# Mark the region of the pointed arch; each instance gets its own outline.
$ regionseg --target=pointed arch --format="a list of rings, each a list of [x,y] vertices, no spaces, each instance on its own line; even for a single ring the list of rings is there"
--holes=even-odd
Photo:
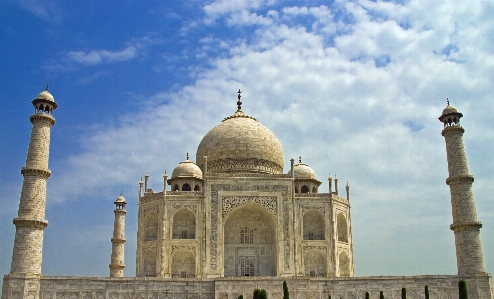
[[[144,240],[147,241],[152,241],[157,240],[158,236],[158,216],[157,214],[153,212],[145,216],[144,227]]]
[[[196,227],[196,218],[195,214],[191,210],[183,208],[175,212],[173,216],[172,237],[174,239],[195,239]]]
[[[254,204],[246,204],[228,213],[223,226],[224,246],[224,276],[277,276],[277,271],[276,224],[270,212],[263,208]]]
[[[350,276],[350,261],[348,255],[345,251],[341,251],[339,255],[339,264],[338,262],[339,267],[339,271],[340,277],[349,276]]]
[[[179,250],[172,255],[171,272],[172,278],[191,278],[195,277],[196,267],[195,255],[189,250],[181,249],[183,250]]]
[[[323,277],[327,276],[327,257],[325,253],[319,250],[311,250],[304,255],[304,260],[305,276],[318,277]]]
[[[191,186],[187,183],[186,183],[182,185],[182,191],[191,191]]]
[[[151,277],[155,277],[156,275],[156,265],[157,261],[155,252],[151,250],[144,250],[143,257],[143,275],[146,276]]]
[[[304,214],[303,219],[303,240],[325,240],[325,231],[324,227],[325,227],[324,223],[325,223],[323,215],[319,211],[311,210]]]
[[[301,188],[301,193],[309,193],[309,187],[305,185],[304,184]]]
[[[344,213],[339,213],[337,217],[337,239],[339,242],[343,242],[348,243],[348,227],[346,217],[342,214]]]

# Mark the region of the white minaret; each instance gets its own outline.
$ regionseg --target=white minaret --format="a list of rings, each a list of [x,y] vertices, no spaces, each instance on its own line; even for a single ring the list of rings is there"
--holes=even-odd
[[[112,244],[111,264],[109,265],[110,271],[110,277],[123,277],[123,272],[125,267],[124,262],[124,244],[126,241],[124,237],[125,225],[125,216],[126,212],[125,207],[126,203],[125,199],[121,194],[114,203],[116,205],[116,209],[114,211],[115,215],[113,237],[111,240]]]
[[[478,221],[472,185],[474,178],[470,173],[463,141],[464,128],[460,124],[460,119],[463,115],[458,112],[456,108],[450,105],[448,100],[448,106],[444,109],[442,114],[438,119],[445,125],[442,134],[445,139],[449,176],[446,180],[446,184],[450,187],[453,221],[450,227],[454,232],[455,240],[458,271],[459,275],[466,275],[485,274],[485,270],[483,253],[480,235],[480,230],[482,223]]]
[[[46,195],[46,183],[51,174],[48,168],[50,137],[50,132],[51,128],[55,123],[52,113],[58,106],[55,102],[53,97],[48,91],[48,85],[46,90],[40,93],[32,102],[34,108],[34,113],[30,117],[32,128],[25,166],[21,169],[21,173],[24,177],[20,199],[18,214],[17,218],[13,218],[13,223],[16,227],[16,231],[11,266],[10,274],[33,274],[37,276],[41,274],[43,239],[44,228],[49,224],[45,219]]]

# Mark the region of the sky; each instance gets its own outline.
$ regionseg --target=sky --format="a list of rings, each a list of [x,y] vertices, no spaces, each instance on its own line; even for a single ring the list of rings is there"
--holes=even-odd
[[[494,150],[494,123],[492,119],[494,83],[494,1],[390,1],[248,0],[132,1],[0,0],[0,87],[2,91],[0,117],[0,274],[9,274],[15,229],[11,220],[16,217],[30,132],[31,102],[48,85],[59,107],[54,113],[56,125],[52,127],[46,217],[49,223],[44,234],[42,275],[109,276],[114,202],[121,192],[127,201],[125,260],[125,276],[134,276],[139,179],[149,172],[149,188],[163,190],[162,175],[169,172],[189,154],[194,161],[197,147],[205,133],[236,110],[236,91],[242,90],[243,111],[254,117],[276,135],[284,148],[285,172],[289,171],[290,157],[299,157],[315,171],[322,184],[318,192],[328,192],[328,175],[339,177],[341,194],[348,180],[350,190],[355,276],[457,274],[449,188],[444,182],[448,175],[442,125],[437,119],[446,105],[446,97],[463,115],[464,138],[479,217],[487,272],[494,272]]]

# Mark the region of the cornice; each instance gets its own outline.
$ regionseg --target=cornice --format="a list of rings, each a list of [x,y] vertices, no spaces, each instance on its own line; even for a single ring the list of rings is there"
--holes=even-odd
[[[18,218],[14,218],[13,220],[13,224],[17,227],[29,227],[43,229],[48,226],[48,222],[45,220],[30,219]]]
[[[446,179],[446,183],[447,185],[464,182],[472,183],[474,182],[474,178],[473,175],[467,174],[463,175],[460,175],[449,177]]]
[[[54,125],[56,121],[55,120],[53,117],[47,114],[39,113],[35,113],[30,116],[30,120],[33,124],[36,121],[41,121],[49,123],[52,127]]]
[[[480,230],[478,229],[482,228],[482,223],[479,221],[475,221],[477,222],[468,222],[453,224],[450,225],[450,229],[456,232],[456,231],[473,230]]]
[[[445,136],[452,133],[459,133],[463,134],[465,130],[464,129],[462,126],[458,125],[453,125],[455,126],[448,126],[441,131],[442,136]]]

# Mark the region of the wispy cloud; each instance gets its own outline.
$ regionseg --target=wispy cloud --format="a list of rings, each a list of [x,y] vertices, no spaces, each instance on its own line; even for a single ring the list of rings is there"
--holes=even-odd
[[[56,5],[54,1],[46,0],[36,1],[38,0],[14,0],[16,1],[11,1],[23,9],[46,21],[57,23],[61,22],[61,15],[60,8]]]
[[[236,14],[236,16],[242,16],[246,17],[251,15],[250,11],[256,10],[274,5],[278,1],[274,0],[217,0],[205,6],[204,5],[203,9],[206,15],[205,23],[209,23],[214,22],[216,18],[226,14],[238,13],[241,12],[241,14]]]
[[[120,51],[99,50],[83,51],[71,51],[67,53],[67,58],[72,61],[74,61],[83,65],[95,65],[112,62],[119,61],[126,61],[134,59],[137,55],[137,51],[135,45],[131,45]]]

